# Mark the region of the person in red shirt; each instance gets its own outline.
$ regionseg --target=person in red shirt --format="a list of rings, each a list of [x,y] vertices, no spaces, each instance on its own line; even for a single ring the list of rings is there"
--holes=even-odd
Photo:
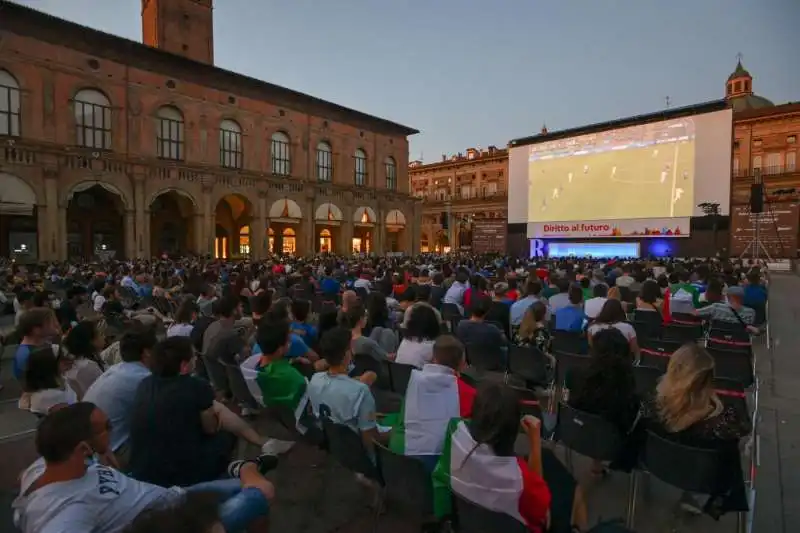
[[[518,283],[518,279],[514,276],[512,276],[507,279],[508,289],[505,294],[506,299],[510,301],[510,302],[514,302],[518,300],[520,296],[520,293],[517,287]]]
[[[464,309],[469,312],[472,302],[480,296],[488,295],[488,282],[484,277],[478,274],[474,274],[470,279],[470,287],[465,291],[463,303],[464,303]]]

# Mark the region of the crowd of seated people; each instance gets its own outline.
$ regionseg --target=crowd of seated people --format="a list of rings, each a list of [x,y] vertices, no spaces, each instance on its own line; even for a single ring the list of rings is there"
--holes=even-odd
[[[23,281],[19,296],[24,302],[18,317],[14,373],[24,390],[19,406],[41,417],[40,433],[65,416],[82,417],[83,433],[64,438],[65,444],[39,451],[43,459],[28,470],[18,504],[24,531],[46,531],[59,521],[73,520],[82,527],[89,518],[65,502],[65,516],[50,512],[41,497],[66,498],[64,493],[38,489],[65,479],[81,481],[93,467],[122,493],[154,493],[176,513],[189,504],[194,487],[224,482],[226,498],[250,494],[261,506],[247,521],[263,518],[273,491],[259,475],[276,466],[278,454],[289,449],[258,433],[242,417],[253,413],[210,380],[206,360],[239,369],[260,406],[287,409],[297,417],[328,418],[359,433],[368,452],[376,442],[421,461],[433,475],[449,470],[443,450],[456,444],[466,446],[458,479],[450,475],[451,492],[470,498],[463,489],[471,475],[482,479],[484,491],[504,493],[503,482],[521,479],[522,492],[492,510],[512,515],[534,532],[556,527],[586,529],[585,507],[574,479],[541,444],[540,423],[525,419],[520,429],[529,436],[528,462],[518,459],[510,438],[520,430],[519,394],[508,385],[465,379],[465,346],[497,347],[503,355],[514,345],[535,349],[556,365],[554,335],[563,330],[586,336],[591,363],[568,395],[570,406],[606,417],[635,444],[642,431],[653,430],[699,446],[735,441],[749,432],[748,422],[721,404],[712,387],[713,358],[699,346],[688,345],[674,353],[653,397],[638,397],[632,375],[642,342],[631,322],[668,323],[671,312],[688,312],[698,318],[738,324],[757,334],[757,313],[746,304],[764,307],[768,293],[757,268],[709,269],[706,264],[677,263],[664,265],[549,262],[527,264],[519,260],[453,260],[423,256],[406,265],[387,259],[348,262],[338,259],[241,264],[189,261],[181,265],[104,265],[102,276],[88,267],[82,274],[55,268],[49,282],[68,290],[57,306]],[[359,357],[413,367],[398,413],[379,413],[374,389],[381,380],[376,371],[355,371]],[[107,512],[108,531],[117,531],[141,513],[141,524],[158,515],[144,496],[123,513]],[[237,438],[261,449],[260,455],[234,472],[229,467]],[[509,479],[482,470],[493,455],[512,470]],[[689,511],[701,508],[694,494],[685,494],[681,502]],[[124,316],[121,334],[112,339],[111,318]],[[225,502],[214,519],[229,524]],[[604,476],[609,466],[596,461],[592,472]],[[77,468],[77,451],[94,459]],[[444,318],[444,306],[455,308],[461,316]],[[104,435],[95,435],[101,421]]]

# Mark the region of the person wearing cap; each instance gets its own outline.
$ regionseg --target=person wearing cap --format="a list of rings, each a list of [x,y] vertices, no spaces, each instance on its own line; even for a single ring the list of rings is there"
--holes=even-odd
[[[716,302],[694,311],[697,315],[710,320],[717,320],[727,322],[740,324],[752,333],[758,333],[758,328],[754,327],[755,317],[755,311],[751,308],[747,307],[743,305],[744,291],[740,286],[730,286],[727,291],[727,302]]]

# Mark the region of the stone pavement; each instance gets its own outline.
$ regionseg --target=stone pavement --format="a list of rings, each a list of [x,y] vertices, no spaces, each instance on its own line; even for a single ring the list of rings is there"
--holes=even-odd
[[[757,474],[757,496],[753,531],[757,533],[792,533],[800,530],[800,508],[792,505],[800,496],[800,360],[794,354],[800,341],[800,278],[788,275],[774,275],[771,288],[771,310],[773,349],[770,354],[763,346],[757,347],[758,369],[761,377],[760,434],[761,462]],[[369,533],[374,528],[369,494],[355,480],[351,474],[334,464],[319,450],[298,444],[271,476],[277,487],[271,525],[274,531],[291,531],[295,533]],[[676,511],[677,491],[654,479],[643,483],[637,508],[636,531],[640,533],[664,533],[677,531],[689,533],[733,533],[735,517],[727,516],[717,523],[707,517],[689,518]],[[575,457],[575,473],[587,493],[591,522],[625,515],[628,477],[618,473],[600,482],[587,479],[588,461]],[[30,452],[25,443],[33,443],[24,437],[3,440],[3,436],[33,427],[33,421],[8,402],[0,402],[0,473],[4,479],[14,468],[23,466],[29,460]],[[382,533],[416,533],[420,530],[401,512],[389,506],[377,524]],[[8,505],[8,492],[0,498],[0,533],[11,532]],[[281,437],[281,430],[271,425],[258,428],[266,434]],[[9,370],[7,361],[0,372],[0,379],[8,385]],[[563,458],[563,450],[557,449],[558,456]]]

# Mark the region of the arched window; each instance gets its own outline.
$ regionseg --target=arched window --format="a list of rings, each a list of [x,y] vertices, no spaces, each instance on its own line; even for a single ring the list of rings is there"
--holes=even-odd
[[[271,138],[271,158],[272,174],[279,176],[290,176],[291,170],[290,139],[284,132],[275,132]]]
[[[290,228],[285,228],[282,233],[282,252],[285,254],[294,254],[296,250],[296,235],[294,230]]]
[[[241,126],[236,122],[229,119],[225,119],[220,124],[220,166],[227,168],[240,169],[242,166]]]
[[[20,95],[18,82],[10,73],[4,70],[0,70],[0,135],[14,136],[15,137],[20,135]]]
[[[319,182],[332,182],[333,173],[332,150],[330,145],[326,142],[321,142],[317,144],[316,155],[317,178]]]
[[[77,144],[84,147],[98,149],[111,149],[111,106],[107,97],[100,91],[93,89],[85,89],[78,92],[74,98],[74,108],[76,124]]]
[[[239,235],[239,255],[244,256],[249,255],[250,251],[250,229],[249,225],[245,225],[240,228]]]
[[[367,154],[361,149],[356,149],[354,156],[354,185],[362,187],[367,185]]]
[[[390,156],[385,159],[385,168],[386,188],[390,190],[397,190],[397,170],[395,161],[393,157]]]
[[[159,158],[173,160],[183,160],[185,156],[184,151],[184,122],[182,113],[176,108],[169,106],[164,106],[159,109],[157,113],[158,126],[157,139],[157,154]]]

